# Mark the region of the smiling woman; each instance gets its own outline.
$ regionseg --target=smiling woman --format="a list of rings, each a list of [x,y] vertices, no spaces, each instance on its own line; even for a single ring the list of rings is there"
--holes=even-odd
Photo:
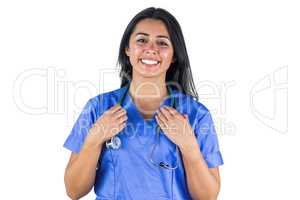
[[[123,35],[120,46],[118,61],[120,66],[121,88],[98,95],[88,101],[63,146],[72,151],[69,162],[65,171],[65,185],[68,196],[73,199],[78,199],[87,194],[93,187],[98,200],[154,199],[159,200],[175,199],[180,200],[196,199],[206,200],[217,199],[220,187],[220,179],[218,167],[224,163],[219,149],[218,140],[210,112],[203,104],[198,101],[183,35],[179,24],[172,14],[163,9],[150,7],[137,14],[128,25]]]
[[[171,41],[170,41],[168,32],[163,22],[158,20],[152,19],[144,19],[139,22],[136,26],[133,33],[131,35],[129,42],[129,47],[126,48],[126,54],[130,59],[130,63],[132,63],[133,69],[133,77],[138,75],[135,73],[146,75],[156,75],[161,74],[166,72],[170,65],[172,61],[173,55],[173,47]]]

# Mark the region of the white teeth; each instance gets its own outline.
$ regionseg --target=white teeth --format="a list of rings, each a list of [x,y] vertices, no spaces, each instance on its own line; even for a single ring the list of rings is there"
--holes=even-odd
[[[143,64],[154,65],[158,64],[158,61],[152,60],[143,59],[141,60]]]

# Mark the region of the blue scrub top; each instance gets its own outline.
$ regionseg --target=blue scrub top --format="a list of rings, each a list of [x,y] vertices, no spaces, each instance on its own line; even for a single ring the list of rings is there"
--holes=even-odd
[[[154,117],[148,121],[144,119],[134,103],[129,93],[127,93],[122,103],[122,107],[127,110],[127,125],[118,135],[122,142],[121,148],[116,150],[108,149],[103,146],[97,169],[94,190],[97,197],[96,200],[141,200],[145,199],[162,200],[187,200],[191,199],[188,191],[183,162],[180,154],[176,154],[176,147],[161,131],[159,143],[156,136],[155,127],[158,126]],[[209,168],[216,167],[223,164],[222,156],[219,149],[218,140],[211,115],[209,111],[204,105],[197,101],[191,95],[186,95],[174,89],[172,96],[176,98],[177,104],[176,108],[179,113],[188,114],[190,124],[193,129],[203,156]],[[116,104],[126,88],[123,87],[116,90],[100,94],[90,99],[85,106],[75,123],[70,134],[64,143],[64,147],[75,153],[79,153],[90,128],[99,117],[108,109]],[[150,161],[150,156],[154,143],[158,143],[153,154],[153,161],[163,161],[174,166],[178,158],[178,168],[174,170],[170,170],[155,166]],[[161,102],[160,107],[167,105],[172,106],[170,97]]]

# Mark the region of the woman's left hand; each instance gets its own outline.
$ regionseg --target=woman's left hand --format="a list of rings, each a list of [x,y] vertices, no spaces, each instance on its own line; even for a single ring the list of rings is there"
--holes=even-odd
[[[174,108],[168,106],[164,106],[164,107],[160,109],[157,115],[155,116],[156,120],[160,127],[168,138],[180,148],[184,148],[189,147],[193,144],[197,143],[192,127],[190,125],[187,115],[183,115],[175,110]]]

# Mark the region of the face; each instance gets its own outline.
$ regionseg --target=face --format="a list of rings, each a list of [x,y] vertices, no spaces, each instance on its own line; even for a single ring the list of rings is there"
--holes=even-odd
[[[136,26],[133,32],[130,37],[129,46],[126,50],[126,54],[129,58],[131,64],[133,68],[133,78],[137,76],[146,78],[147,77],[165,77],[167,71],[173,59],[173,47],[170,38],[169,34],[163,22],[159,20],[149,19],[144,19],[139,22]]]

